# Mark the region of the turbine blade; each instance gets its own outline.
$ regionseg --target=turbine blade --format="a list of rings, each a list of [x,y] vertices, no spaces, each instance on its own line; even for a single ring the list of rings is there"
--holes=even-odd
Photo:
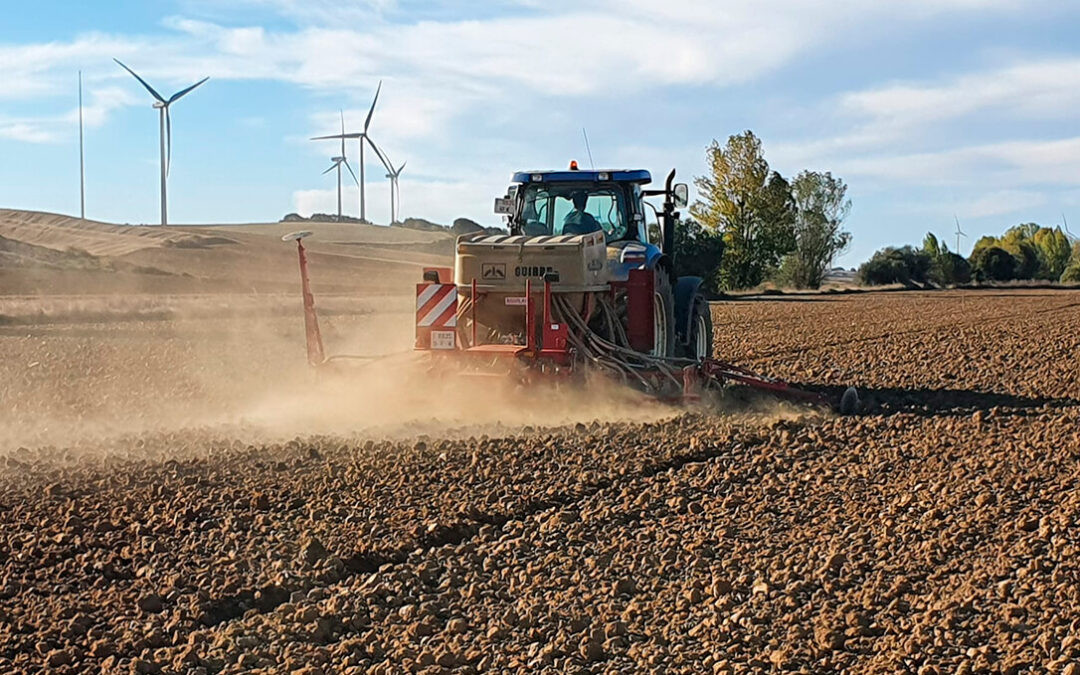
[[[168,176],[171,168],[171,116],[168,104],[166,104],[164,108],[165,112],[166,130],[166,176]]]
[[[137,74],[127,66],[114,57],[114,61],[136,78],[152,95],[155,99],[163,104],[166,104],[165,99],[144,80]]]
[[[347,160],[343,158],[343,162],[345,166],[354,179],[357,185],[359,185],[359,181],[351,166],[349,164]]]
[[[339,165],[335,162],[327,169],[321,174],[325,175],[327,173],[331,171]]]
[[[401,166],[399,167],[395,173],[395,177],[399,176],[405,167],[405,166],[407,162],[403,162]]]
[[[363,129],[365,133],[366,133],[370,124],[374,109],[377,102],[378,97],[381,90],[381,85],[382,83],[380,79],[377,90],[370,109],[365,121]]]
[[[344,138],[345,139],[354,139],[362,137],[364,135],[361,133],[351,133],[347,134],[337,134],[314,137],[311,137],[310,140],[323,140]]]
[[[193,90],[199,86],[207,81],[210,77],[204,77],[203,79],[188,87],[176,93],[166,102],[170,104]]]
[[[345,140],[344,133],[345,135],[344,127],[343,110],[339,110],[341,117],[341,156],[344,157],[346,156],[345,151]]]
[[[376,153],[381,162],[387,170],[389,172],[393,173],[393,166],[385,155],[368,135],[367,140]]]

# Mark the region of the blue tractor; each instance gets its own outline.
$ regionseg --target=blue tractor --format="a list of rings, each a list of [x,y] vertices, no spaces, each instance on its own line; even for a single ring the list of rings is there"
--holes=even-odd
[[[529,171],[515,173],[506,195],[495,200],[495,211],[506,216],[509,233],[473,232],[456,238],[454,268],[425,268],[422,281],[416,285],[415,349],[430,354],[433,365],[470,375],[506,375],[524,384],[540,378],[578,380],[598,371],[660,398],[692,400],[704,389],[733,383],[815,405],[833,404],[821,393],[802,391],[786,383],[713,358],[713,329],[709,305],[701,292],[702,278],[680,275],[674,243],[678,209],[687,206],[688,186],[674,183],[675,171],[668,174],[662,189],[648,189],[652,177],[647,170],[581,170],[573,163],[565,171]],[[297,242],[303,291],[309,363],[319,367],[340,357],[325,357],[308,280],[305,250],[300,240],[309,233],[301,232],[284,237]],[[839,405],[842,412],[854,411],[858,405],[857,393],[849,387]],[[659,209],[646,200],[651,197],[662,197]]]
[[[458,240],[454,279],[465,295],[475,283],[487,310],[477,313],[483,335],[472,344],[471,333],[465,338],[470,347],[510,341],[526,344],[520,312],[507,311],[506,297],[520,297],[530,279],[538,291],[543,282],[555,297],[553,312],[570,326],[569,345],[591,355],[586,335],[621,348],[655,357],[699,360],[711,356],[713,339],[710,309],[701,292],[702,278],[679,275],[674,248],[674,231],[679,209],[687,204],[688,190],[686,184],[674,184],[674,170],[668,176],[663,189],[647,189],[652,177],[647,170],[580,170],[574,162],[568,170],[516,172],[506,196],[496,200],[496,212],[506,215],[509,235],[468,235]],[[645,200],[649,197],[663,197],[660,209]],[[461,310],[458,318],[466,325],[472,316]],[[471,295],[461,306],[470,305]]]

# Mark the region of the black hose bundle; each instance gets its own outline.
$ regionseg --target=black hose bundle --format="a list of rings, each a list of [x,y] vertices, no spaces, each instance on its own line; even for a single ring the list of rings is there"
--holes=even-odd
[[[626,381],[634,381],[652,393],[658,393],[663,383],[667,382],[678,388],[682,387],[681,377],[677,374],[683,366],[697,363],[691,359],[656,356],[632,350],[624,330],[613,309],[602,295],[598,295],[600,311],[604,313],[605,321],[617,343],[604,338],[591,329],[580,314],[565,297],[555,294],[552,298],[552,315],[558,322],[568,324],[568,340],[579,356],[589,363]],[[659,373],[661,380],[660,384],[648,376]]]

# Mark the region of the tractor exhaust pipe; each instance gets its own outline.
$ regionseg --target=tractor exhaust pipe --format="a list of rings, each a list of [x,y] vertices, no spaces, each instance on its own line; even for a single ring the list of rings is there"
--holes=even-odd
[[[673,195],[673,183],[676,172],[673,168],[666,178],[665,187],[665,200],[663,206],[662,241],[662,250],[674,266],[675,260],[675,245],[674,247],[676,218],[675,215],[675,207]]]

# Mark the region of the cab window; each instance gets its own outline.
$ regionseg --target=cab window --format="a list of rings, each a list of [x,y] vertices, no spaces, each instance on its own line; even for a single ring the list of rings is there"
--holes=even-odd
[[[628,219],[624,193],[620,187],[577,183],[561,184],[530,184],[525,187],[519,221],[522,233],[528,236],[579,234],[602,229],[608,242],[626,237]]]

